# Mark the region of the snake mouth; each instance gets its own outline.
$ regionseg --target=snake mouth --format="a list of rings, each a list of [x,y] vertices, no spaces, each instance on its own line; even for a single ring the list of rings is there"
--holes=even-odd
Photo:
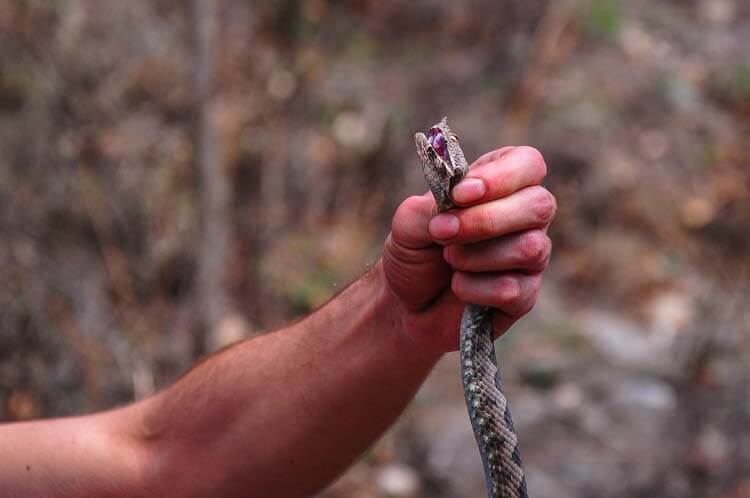
[[[447,138],[441,129],[437,126],[433,126],[430,130],[427,138],[428,142],[435,152],[438,157],[440,158],[450,175],[453,175],[455,170],[448,148],[448,142]]]

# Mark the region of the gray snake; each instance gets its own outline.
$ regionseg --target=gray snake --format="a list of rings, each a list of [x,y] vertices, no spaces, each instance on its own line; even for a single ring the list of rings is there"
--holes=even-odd
[[[460,326],[460,361],[466,406],[483,464],[489,498],[527,498],[526,484],[519,451],[517,438],[497,365],[494,346],[493,310],[485,306],[468,304],[464,310]],[[426,179],[440,212],[457,207],[451,199],[451,190],[463,177],[469,168],[456,136],[449,128],[446,118],[429,129],[428,135],[419,132],[415,136],[416,148]]]

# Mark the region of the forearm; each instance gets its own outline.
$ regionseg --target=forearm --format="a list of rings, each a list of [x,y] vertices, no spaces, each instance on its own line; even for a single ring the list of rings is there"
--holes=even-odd
[[[306,496],[329,482],[357,457],[397,418],[435,363],[439,355],[418,350],[401,330],[378,267],[307,319],[282,330],[240,344],[206,360],[164,393],[131,408],[138,412],[143,432],[138,436],[149,443],[155,455],[155,481],[179,487],[172,495],[211,496]]]
[[[0,496],[18,498],[105,498],[145,496],[142,492],[146,453],[141,446],[122,429],[119,412],[115,411],[93,415],[0,425]]]

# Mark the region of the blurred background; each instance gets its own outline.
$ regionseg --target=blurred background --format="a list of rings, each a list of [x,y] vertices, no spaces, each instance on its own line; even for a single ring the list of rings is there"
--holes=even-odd
[[[744,0],[479,0],[456,2],[429,0],[283,0],[256,2],[237,0],[0,0],[0,421],[11,421],[96,411],[141,398],[170,383],[202,355],[313,310],[377,260],[394,209],[405,196],[426,191],[411,136],[448,114],[469,158],[501,145],[527,143],[542,149],[551,170],[546,184],[558,197],[559,213],[553,228],[553,262],[537,309],[498,344],[533,497],[750,497],[750,300],[747,257],[750,241],[750,5]],[[400,422],[320,498],[483,496],[483,474],[465,412],[455,354],[441,363]]]

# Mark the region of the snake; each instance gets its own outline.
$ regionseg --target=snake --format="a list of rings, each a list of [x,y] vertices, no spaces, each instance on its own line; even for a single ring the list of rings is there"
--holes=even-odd
[[[475,304],[466,304],[460,323],[460,337],[459,341],[460,365],[465,400],[469,418],[483,464],[488,498],[527,498],[526,482],[518,444],[518,437],[513,425],[510,409],[505,395],[494,349],[493,308]],[[427,182],[440,213],[457,207],[451,197],[452,188],[460,182],[469,169],[457,135],[453,133],[445,117],[430,128],[427,134],[419,132],[415,134],[416,149]]]

